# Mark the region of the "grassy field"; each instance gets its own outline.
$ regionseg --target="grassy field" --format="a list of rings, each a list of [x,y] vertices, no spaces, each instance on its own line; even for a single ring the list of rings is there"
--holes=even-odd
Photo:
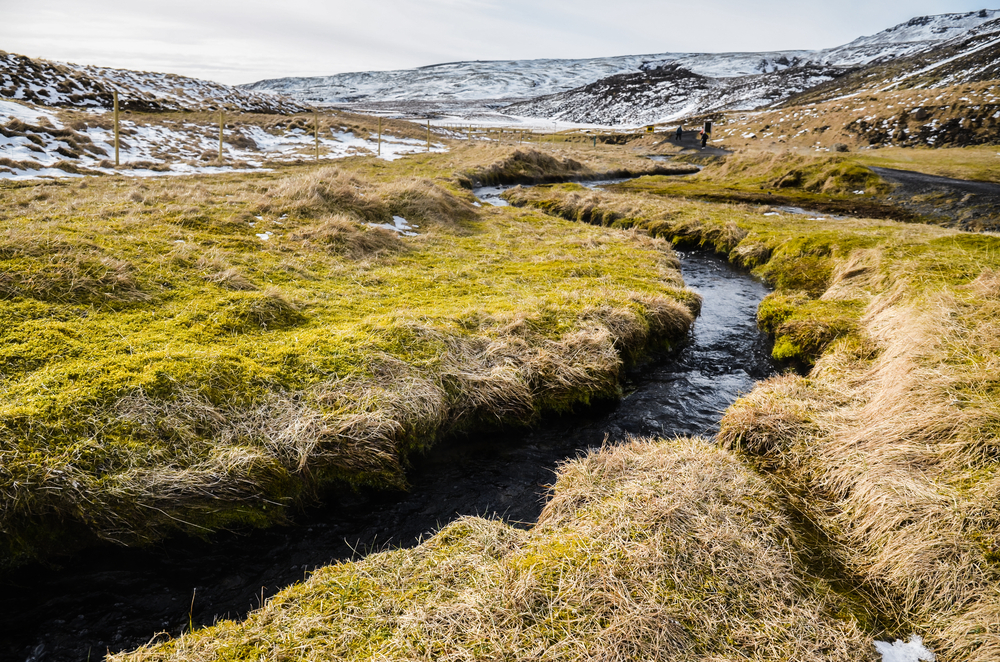
[[[962,179],[1000,183],[1000,150],[995,146],[978,147],[931,149],[926,148],[920,149],[889,148],[872,151],[864,151],[852,156],[852,160],[864,165],[922,172],[927,174]]]
[[[481,209],[457,182],[471,165],[566,165],[556,157],[489,147],[386,163],[367,158],[323,166],[209,177],[132,180],[114,177],[26,184],[3,183],[0,219],[0,313],[2,317],[0,435],[0,525],[4,532],[0,555],[5,563],[99,538],[133,545],[179,530],[200,535],[221,527],[272,524],[327,483],[403,487],[406,457],[452,431],[472,426],[528,423],[546,410],[566,410],[598,398],[617,398],[619,368],[648,349],[682,340],[699,307],[698,297],[685,289],[666,241],[554,220],[529,210]],[[404,218],[413,237],[383,229]]]
[[[818,530],[821,541],[856,585],[870,591],[870,609],[920,633],[948,660],[992,660],[1000,653],[1000,571],[997,540],[1000,422],[998,273],[1000,238],[927,226],[866,219],[816,221],[795,215],[764,216],[760,208],[699,203],[654,193],[659,180],[647,178],[617,187],[617,193],[593,193],[568,184],[508,193],[510,201],[576,220],[647,231],[681,245],[700,245],[728,255],[731,261],[752,269],[776,288],[759,307],[758,323],[775,335],[774,357],[810,367],[807,376],[790,374],[765,382],[731,408],[723,420],[720,443],[744,456],[787,495],[787,505]]]
[[[76,535],[140,542],[173,531],[274,522],[325,482],[402,485],[407,457],[446,432],[468,426],[531,421],[538,413],[619,395],[619,368],[655,344],[677,342],[692,322],[700,301],[683,287],[670,246],[714,250],[775,288],[758,309],[758,323],[775,337],[774,356],[795,369],[758,385],[726,412],[718,440],[632,440],[565,464],[540,521],[527,531],[475,517],[456,521],[414,549],[390,550],[318,570],[240,622],[223,621],[112,660],[380,659],[711,660],[875,660],[871,639],[920,634],[941,659],[986,662],[1000,657],[1000,342],[1000,237],[901,221],[878,198],[885,184],[860,164],[837,156],[732,157],[684,180],[654,174],[598,192],[568,182],[508,191],[512,208],[477,208],[466,187],[474,182],[531,181],[643,169],[631,148],[557,142],[521,147],[453,145],[453,151],[385,163],[367,159],[264,173],[137,183],[116,178],[4,188],[3,297],[5,328],[2,489],[8,559]],[[856,214],[841,221],[782,213],[764,197],[770,195]],[[948,167],[977,168],[981,152],[947,153]],[[417,234],[403,237],[370,226],[391,221],[402,216]]]
[[[128,655],[112,656],[115,661],[290,660],[610,660],[875,660],[874,651],[851,612],[851,605],[822,581],[801,573],[794,530],[768,483],[729,454],[700,439],[665,442],[636,441],[596,452],[562,467],[551,498],[537,524],[527,532],[490,519],[465,518],[452,523],[419,547],[373,554],[362,561],[338,564],[316,571],[306,582],[281,592],[242,623],[225,622]]]

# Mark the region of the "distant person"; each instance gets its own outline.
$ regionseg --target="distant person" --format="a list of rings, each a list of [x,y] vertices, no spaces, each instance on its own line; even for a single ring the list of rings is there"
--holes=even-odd
[[[682,125],[679,125],[676,131],[675,138],[677,142],[681,142],[683,137],[683,129]]]
[[[703,130],[701,132],[701,144],[702,148],[706,148],[707,142],[709,138],[709,133]]]

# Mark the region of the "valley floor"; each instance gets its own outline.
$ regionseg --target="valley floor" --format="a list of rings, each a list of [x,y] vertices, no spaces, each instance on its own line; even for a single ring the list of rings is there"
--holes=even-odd
[[[876,660],[873,638],[918,636],[943,659],[986,662],[1000,656],[1000,498],[1000,328],[1000,238],[927,224],[884,199],[891,188],[878,174],[848,158],[741,152],[680,181],[627,146],[582,144],[558,137],[529,148],[453,144],[448,154],[414,155],[388,164],[364,157],[329,166],[167,181],[107,179],[3,186],[2,280],[5,356],[0,519],[9,561],[73,540],[147,541],[172,532],[281,521],[289,507],[329,484],[403,485],[407,457],[448,432],[534,421],[538,414],[620,395],[620,371],[653,347],[681,342],[701,304],[683,285],[671,247],[712,250],[775,288],[758,309],[758,324],[775,337],[773,356],[796,370],[760,383],[726,411],[718,438],[639,439],[595,451],[563,466],[541,518],[527,531],[478,517],[456,521],[413,549],[388,550],[317,570],[240,622],[226,621],[116,656],[114,660],[455,659]],[[472,184],[592,179],[611,172],[650,175],[595,191],[570,182],[509,190],[507,208],[486,208],[467,191]],[[835,216],[783,213],[757,199],[764,185],[794,201],[829,205]]]

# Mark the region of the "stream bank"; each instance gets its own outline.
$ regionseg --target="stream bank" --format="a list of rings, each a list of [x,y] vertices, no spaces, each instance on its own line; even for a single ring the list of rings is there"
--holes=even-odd
[[[768,340],[756,327],[756,307],[768,291],[761,283],[729,266],[723,258],[707,253],[682,254],[682,268],[686,284],[705,298],[689,343],[679,351],[628,372],[623,400],[548,419],[533,430],[512,429],[454,439],[416,460],[410,472],[411,490],[404,493],[366,492],[335,496],[324,506],[300,514],[294,527],[214,535],[210,541],[174,538],[147,549],[94,549],[61,561],[62,567],[33,565],[1,578],[3,621],[0,630],[0,657],[21,661],[98,659],[104,652],[131,649],[146,642],[158,632],[181,633],[189,624],[206,625],[221,617],[240,618],[283,587],[302,579],[312,568],[391,546],[408,546],[462,515],[496,516],[513,523],[532,523],[540,512],[558,464],[599,445],[633,436],[714,435],[723,410],[757,381],[774,373]]]

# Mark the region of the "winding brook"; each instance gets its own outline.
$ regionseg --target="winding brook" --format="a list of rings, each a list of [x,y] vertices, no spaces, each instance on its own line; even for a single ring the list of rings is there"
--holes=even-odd
[[[333,494],[326,505],[299,514],[293,526],[263,531],[217,534],[210,541],[177,538],[143,550],[97,548],[46,565],[32,565],[0,578],[0,658],[31,662],[100,659],[106,652],[135,648],[161,632],[177,635],[192,621],[197,627],[224,617],[240,618],[283,587],[302,579],[313,568],[389,546],[410,546],[458,516],[479,515],[528,524],[536,519],[558,464],[591,448],[632,435],[712,435],[724,409],[757,381],[774,373],[767,338],[755,328],[756,307],[768,291],[763,284],[729,266],[723,258],[705,253],[683,254],[684,281],[705,298],[689,344],[680,350],[628,373],[625,399],[573,414],[549,418],[532,430],[512,429],[445,442],[414,462],[411,472],[412,489],[405,493]]]

